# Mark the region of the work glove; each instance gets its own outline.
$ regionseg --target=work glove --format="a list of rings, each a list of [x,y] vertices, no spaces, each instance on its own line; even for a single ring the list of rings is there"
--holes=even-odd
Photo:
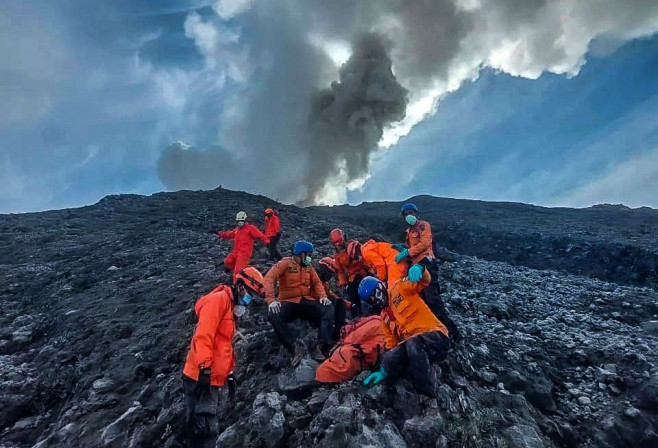
[[[370,386],[375,385],[379,383],[385,379],[388,375],[383,366],[382,366],[379,371],[374,372],[368,375],[362,383],[366,386]]]
[[[402,261],[405,258],[409,257],[409,253],[408,249],[405,249],[399,253],[395,258],[395,262],[398,263]]]
[[[278,314],[280,312],[281,306],[280,302],[276,300],[273,300],[268,306],[269,313],[270,312],[274,314]]]
[[[331,305],[331,301],[328,298],[324,297],[319,299],[320,304],[324,305],[322,306],[327,306]]]
[[[197,382],[196,387],[197,392],[201,392],[209,390],[211,385],[211,372],[210,368],[202,368],[199,373]]]
[[[391,244],[391,247],[399,252],[406,250],[406,247],[402,244],[397,243],[395,244]]]
[[[422,277],[424,269],[421,265],[417,264],[415,264],[409,269],[408,274],[408,278],[410,282],[416,283],[420,281]]]
[[[233,372],[230,372],[227,377],[227,381],[226,382],[228,391],[228,395],[230,400],[234,400],[236,391],[236,381]]]

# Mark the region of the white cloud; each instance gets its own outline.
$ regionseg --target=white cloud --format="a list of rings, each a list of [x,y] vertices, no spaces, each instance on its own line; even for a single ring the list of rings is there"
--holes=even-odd
[[[244,13],[249,10],[252,6],[253,0],[216,0],[213,7],[218,16],[225,20],[229,20],[239,15]]]

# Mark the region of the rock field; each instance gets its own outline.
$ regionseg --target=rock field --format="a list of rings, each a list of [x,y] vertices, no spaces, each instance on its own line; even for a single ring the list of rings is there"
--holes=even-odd
[[[420,400],[407,381],[366,388],[360,384],[364,376],[337,386],[319,386],[313,382],[315,362],[308,358],[292,370],[265,317],[265,303],[255,303],[239,323],[243,337],[238,343],[238,392],[233,403],[222,393],[218,447],[404,447],[658,447],[658,294],[654,278],[658,230],[658,210],[630,210],[612,206],[581,210],[528,208],[523,205],[465,201],[441,208],[442,199],[422,197],[419,204],[435,227],[435,237],[445,248],[441,275],[446,301],[457,323],[463,328],[464,339],[433,372],[441,386],[439,400]],[[232,226],[235,212],[243,208],[262,227],[262,209],[276,204],[264,197],[220,189],[212,191],[110,196],[90,207],[0,217],[0,447],[182,447],[183,400],[181,370],[195,322],[192,306],[197,298],[228,278],[219,267],[230,246],[217,240],[215,231]],[[405,227],[397,212],[400,204],[384,203],[356,207],[308,208],[279,205],[284,233],[281,248],[285,254],[296,239],[310,239],[322,255],[331,254],[326,235],[336,225],[345,228],[352,238],[398,239]],[[565,217],[548,226],[532,213]],[[255,258],[263,272],[270,266],[263,248]],[[314,334],[304,323],[297,328],[310,345]]]

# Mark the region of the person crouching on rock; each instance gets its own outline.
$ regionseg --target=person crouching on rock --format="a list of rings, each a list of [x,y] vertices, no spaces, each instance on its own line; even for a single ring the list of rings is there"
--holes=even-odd
[[[352,306],[351,302],[347,301],[336,294],[330,284],[331,281],[338,271],[334,259],[331,257],[324,257],[319,262],[316,270],[325,290],[327,297],[331,300],[335,310],[334,324],[333,328],[332,339],[335,341],[339,341],[341,334],[341,330],[346,323],[347,316],[347,312]]]
[[[362,261],[349,256],[348,249],[350,241],[347,240],[347,235],[342,229],[336,228],[331,231],[329,237],[330,242],[335,248],[334,260],[338,270],[337,275],[339,285],[343,293],[354,306],[352,309],[352,316],[355,317],[361,312],[360,300],[358,294],[358,287],[359,283],[367,274]]]
[[[444,324],[439,321],[419,295],[420,291],[430,283],[430,274],[419,266],[410,268],[409,278],[414,270],[421,269],[420,281],[414,283],[408,279],[401,280],[387,290],[386,285],[376,278],[370,276],[363,279],[359,286],[359,292],[363,306],[375,312],[380,310],[386,336],[386,348],[390,350],[383,355],[381,367],[378,371],[371,373],[364,381],[364,385],[369,386],[377,384],[385,379],[394,380],[406,374],[419,394],[434,398],[436,397],[436,386],[430,376],[430,363],[444,360],[450,348],[449,332]]]
[[[304,241],[299,241],[294,244],[293,256],[284,258],[272,267],[265,277],[265,293],[268,304],[268,317],[279,339],[291,355],[293,368],[299,364],[305,353],[303,342],[295,337],[288,324],[291,320],[298,319],[306,320],[318,326],[318,341],[311,353],[311,357],[318,361],[324,360],[329,349],[334,319],[334,309],[315,270],[311,265],[311,258],[314,248],[310,242]],[[278,281],[279,293],[275,298],[275,286]]]
[[[255,239],[261,240],[264,244],[268,245],[270,241],[257,227],[247,222],[247,214],[243,211],[239,211],[236,216],[237,225],[234,229],[221,232],[217,235],[221,239],[234,239],[234,245],[232,250],[224,261],[225,271],[233,273],[233,277],[250,263],[251,258],[253,251],[253,244]]]
[[[248,266],[236,274],[233,286],[221,285],[197,301],[194,308],[198,321],[191,343],[183,371],[183,380],[186,408],[186,435],[188,447],[214,447],[218,430],[217,412],[219,393],[219,387],[228,385],[229,397],[233,398],[235,391],[235,382],[233,376],[235,361],[232,341],[235,330],[234,313],[251,302],[254,295],[262,295],[264,291],[264,280],[262,274],[254,267]]]

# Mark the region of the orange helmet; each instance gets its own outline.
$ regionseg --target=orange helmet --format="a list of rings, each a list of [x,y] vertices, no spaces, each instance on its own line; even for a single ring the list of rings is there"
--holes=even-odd
[[[348,260],[352,261],[357,260],[360,255],[360,243],[356,240],[350,240],[347,245]]]
[[[258,295],[262,295],[264,292],[264,278],[260,271],[256,268],[252,266],[247,266],[240,271],[235,277],[235,282],[237,285],[240,281],[246,287]]]
[[[347,238],[346,234],[343,230],[339,228],[335,228],[330,232],[329,239],[332,245],[344,244]]]
[[[331,257],[323,257],[319,262],[319,264],[324,266],[328,268],[335,275],[338,271],[338,269],[333,258]]]
[[[273,213],[273,209],[269,208],[267,208],[266,210],[265,208],[265,212],[266,216],[267,214],[271,214]]]

